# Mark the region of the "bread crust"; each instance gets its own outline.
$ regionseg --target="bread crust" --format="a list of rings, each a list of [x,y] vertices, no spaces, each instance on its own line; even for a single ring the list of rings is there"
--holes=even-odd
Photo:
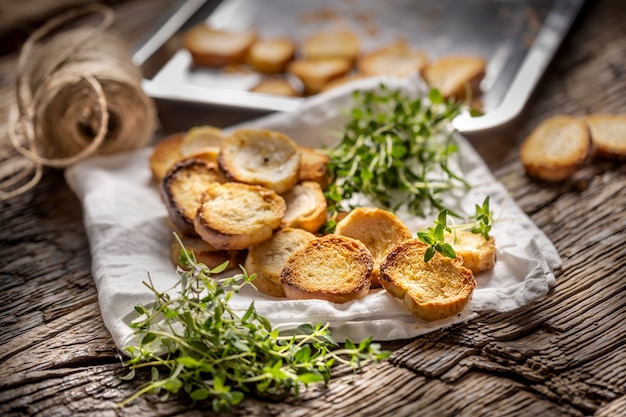
[[[244,63],[248,50],[258,37],[253,31],[232,32],[211,28],[204,24],[200,24],[193,27],[185,34],[183,42],[186,49],[188,50],[192,57],[194,65],[201,67],[212,67],[216,68],[228,65],[239,64]]]
[[[215,163],[196,158],[188,158],[175,163],[162,180],[160,186],[160,195],[166,207],[171,223],[178,232],[192,236],[197,235],[194,225],[194,220],[199,209],[204,191],[209,184],[224,182],[224,179]]]
[[[303,300],[310,299],[318,299],[325,300],[335,303],[343,303],[363,298],[367,295],[370,285],[370,276],[373,265],[373,260],[366,246],[360,241],[344,236],[330,234],[312,240],[289,257],[282,271],[280,280],[287,298]]]
[[[173,166],[177,162],[183,157],[181,150],[181,145],[186,133],[184,132],[179,132],[168,136],[159,141],[154,147],[149,159],[149,163],[153,179],[157,182],[160,182],[166,174]]]
[[[337,223],[335,230],[336,234],[350,237],[358,240],[364,243],[372,255],[374,262],[373,269],[371,275],[371,288],[380,288],[381,284],[379,280],[379,271],[380,265],[390,250],[400,243],[413,237],[411,232],[396,215],[388,211],[377,208],[363,207],[359,207],[351,211],[347,216]]]
[[[306,181],[295,186],[285,194],[283,194],[287,207],[286,211],[281,223],[281,228],[293,227],[294,228],[300,228],[310,232],[317,232],[327,220],[327,203],[322,189],[318,183],[311,181]]]
[[[297,183],[300,164],[300,153],[296,144],[291,138],[280,132],[261,129],[238,129],[224,140],[218,158],[218,163],[220,168],[229,179],[243,183],[260,185],[273,190],[280,194],[289,190]]]
[[[277,284],[262,274],[260,274],[253,260],[250,260],[247,256],[244,267],[249,276],[254,274],[256,275],[252,282],[256,289],[261,292],[270,296],[280,298],[284,298],[285,294],[283,288],[280,284]]]
[[[313,181],[318,183],[324,191],[330,185],[330,175],[328,169],[328,163],[331,161],[328,155],[314,148],[303,146],[299,146],[298,148],[301,155],[300,165],[298,175],[298,181],[301,182]]]
[[[528,175],[542,180],[555,182],[564,180],[570,177],[583,165],[588,161],[592,153],[592,144],[588,129],[584,121],[570,116],[559,115],[547,119],[538,125],[524,141],[520,148],[520,159]]]
[[[626,159],[626,115],[622,114],[593,114],[588,116],[584,119],[590,131],[590,135],[598,156],[610,159],[615,159],[622,160]]]
[[[462,259],[458,257],[453,259],[447,258],[438,253],[426,264],[423,259],[427,246],[418,239],[414,238],[398,245],[390,252],[380,266],[380,280],[383,287],[391,295],[401,300],[412,314],[425,321],[433,321],[448,318],[462,311],[467,305],[472,295],[476,285],[472,271],[462,266]]]
[[[262,186],[231,182],[222,184],[215,182],[207,186],[203,195],[200,207],[194,221],[195,231],[202,239],[219,249],[228,250],[236,250],[245,249],[269,239],[275,229],[279,226],[286,209],[286,205],[284,199],[273,191]]]
[[[199,126],[191,128],[187,131],[180,145],[180,152],[183,158],[190,157],[195,157],[208,160],[216,163],[219,152],[220,148],[225,136],[222,130],[216,127],[210,126]]]

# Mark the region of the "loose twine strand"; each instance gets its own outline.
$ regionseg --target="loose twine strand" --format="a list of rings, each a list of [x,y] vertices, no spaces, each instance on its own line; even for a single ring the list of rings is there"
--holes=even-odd
[[[78,9],[74,9],[52,19],[31,34],[25,43],[18,59],[15,87],[15,102],[10,106],[7,133],[11,145],[20,155],[10,154],[5,143],[0,150],[0,201],[9,199],[33,188],[41,179],[44,165],[63,169],[94,154],[107,154],[141,148],[149,142],[156,128],[156,112],[154,104],[141,88],[142,75],[134,64],[128,47],[122,39],[107,30],[113,22],[113,11],[105,6],[94,4]],[[38,45],[44,38],[81,16],[94,13],[101,15],[102,21],[94,27],[81,27],[60,32],[42,45]]]

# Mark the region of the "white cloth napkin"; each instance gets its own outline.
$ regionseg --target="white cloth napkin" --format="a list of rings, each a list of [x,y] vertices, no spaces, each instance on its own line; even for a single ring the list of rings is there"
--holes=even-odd
[[[343,304],[335,304],[320,300],[297,301],[276,299],[262,294],[247,286],[231,301],[233,308],[245,310],[254,299],[256,310],[280,329],[292,329],[303,323],[330,323],[335,339],[359,341],[368,336],[380,341],[410,338],[470,319],[483,311],[507,311],[521,307],[545,295],[555,280],[553,270],[561,266],[561,260],[552,243],[507,195],[507,191],[492,175],[479,156],[463,137],[457,136],[460,147],[459,166],[473,187],[461,197],[448,201],[456,210],[470,215],[474,213],[474,204],[480,204],[489,194],[492,210],[501,216],[492,229],[497,249],[497,262],[493,271],[476,276],[477,286],[470,304],[461,314],[441,321],[426,323],[410,315],[402,303],[382,290],[374,291],[363,299]],[[167,214],[150,174],[148,160],[152,148],[134,152],[90,158],[66,170],[66,180],[83,204],[85,224],[93,259],[92,272],[97,287],[102,317],[117,346],[122,350],[135,341],[129,322],[135,318],[134,305],[152,303],[155,295],[142,284],[149,274],[157,289],[164,290],[171,288],[177,279],[168,253],[173,233],[168,225]],[[247,126],[279,130],[289,135],[301,145],[316,146],[336,128],[343,117],[341,111],[349,105],[353,88],[374,89],[383,81],[389,88],[401,88],[412,94],[421,94],[425,91],[422,81],[416,77],[400,79],[382,77],[358,81],[306,100],[294,112],[275,114],[250,122]],[[432,218],[420,219],[398,213],[413,230],[432,224]]]

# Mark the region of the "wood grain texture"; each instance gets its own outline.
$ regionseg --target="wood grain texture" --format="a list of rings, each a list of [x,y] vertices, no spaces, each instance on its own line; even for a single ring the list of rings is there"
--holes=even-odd
[[[313,386],[298,397],[275,401],[251,397],[227,415],[244,416],[614,416],[626,415],[626,164],[595,159],[570,181],[550,185],[527,178],[518,159],[517,149],[524,137],[545,118],[558,114],[582,115],[597,112],[626,112],[626,2],[619,0],[588,1],[521,117],[503,131],[469,138],[517,203],[553,241],[564,260],[555,285],[547,296],[524,308],[504,314],[487,313],[470,322],[410,340],[384,344],[394,352],[388,360],[356,375],[339,368],[328,387]],[[130,383],[119,378],[126,374],[122,360],[101,320],[96,291],[90,274],[91,260],[79,202],[66,185],[61,171],[49,169],[34,191],[0,205],[0,411],[1,416],[194,416],[219,414],[191,407],[179,398],[162,402],[148,395],[119,410],[114,405],[131,394],[149,376],[146,372]],[[113,2],[117,14],[116,29],[132,41],[139,39],[153,21],[172,5],[172,0]],[[13,52],[0,57],[0,135],[6,135],[7,106],[17,54]],[[50,2],[27,0],[44,6]]]

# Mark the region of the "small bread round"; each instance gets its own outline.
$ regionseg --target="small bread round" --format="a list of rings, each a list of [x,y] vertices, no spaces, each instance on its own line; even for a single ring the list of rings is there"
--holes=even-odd
[[[325,300],[335,303],[343,303],[365,297],[369,291],[370,283],[370,276],[373,266],[373,261],[371,255],[365,245],[360,241],[344,236],[330,234],[312,240],[289,257],[282,271],[280,280],[287,298],[303,300],[310,299],[318,299]]]
[[[360,51],[361,44],[359,36],[352,32],[347,30],[340,30],[338,31],[323,31],[315,33],[310,36],[302,43],[301,52],[305,59],[314,60],[337,58],[345,59],[351,62],[355,60]]]
[[[249,276],[256,274],[255,278],[252,281],[257,290],[272,297],[283,298],[285,297],[285,294],[282,285],[276,283],[267,278],[263,275],[259,273],[254,262],[246,258],[246,263],[245,261],[244,267]]]
[[[408,227],[394,214],[388,211],[377,208],[359,207],[351,211],[347,216],[337,223],[335,230],[336,234],[350,237],[358,240],[364,243],[372,255],[374,261],[374,265],[371,276],[371,288],[380,288],[379,273],[380,264],[392,248],[402,242],[413,238],[412,234]]]
[[[257,38],[256,34],[252,31],[232,32],[221,30],[211,28],[204,24],[199,24],[190,29],[184,36],[184,45],[191,55],[193,60],[194,65],[201,67],[212,67],[216,68],[228,65],[244,63],[248,50]]]
[[[588,160],[592,150],[591,139],[585,122],[574,117],[559,115],[550,118],[539,124],[523,142],[520,149],[520,159],[528,175],[537,178],[547,181],[561,181],[570,177]]]
[[[626,115],[622,114],[594,114],[586,117],[585,120],[590,130],[591,138],[597,152],[598,156],[622,160],[626,158]]]
[[[187,131],[181,143],[180,148],[183,157],[193,156],[212,161],[216,163],[220,148],[225,136],[221,129],[211,126],[197,126],[199,127],[194,127]]]
[[[283,195],[287,208],[280,227],[283,228],[289,227],[300,228],[310,232],[317,232],[327,220],[327,204],[322,187],[317,183],[312,181],[308,181],[296,185],[293,188]]]
[[[260,291],[275,296],[285,296],[283,288],[280,282],[281,271],[290,255],[310,241],[315,239],[315,235],[302,229],[286,228],[278,231],[268,240],[250,248],[245,263],[246,271],[254,270],[257,276],[253,282],[255,285],[261,283],[257,287]],[[268,289],[271,293],[267,293]]]
[[[256,41],[250,48],[248,52],[247,61],[256,71],[267,74],[275,74],[284,72],[288,63],[292,60],[295,54],[295,44],[293,40],[286,38],[270,38]]]
[[[362,55],[357,60],[357,68],[360,73],[371,76],[374,75],[390,75],[405,76],[415,72],[420,73],[424,70],[428,62],[427,54],[423,51],[411,49],[406,42],[395,42]]]
[[[496,260],[496,252],[495,241],[492,235],[487,241],[481,234],[477,234],[464,230],[458,230],[451,233],[445,233],[445,242],[451,244],[457,254],[463,261],[463,266],[471,270],[474,275],[494,268]]]
[[[389,294],[401,300],[412,314],[425,321],[433,321],[448,318],[462,311],[467,305],[474,291],[476,284],[473,274],[470,270],[462,266],[462,259],[459,257],[452,259],[437,253],[428,262],[424,262],[424,256],[427,246],[418,239],[414,238],[398,245],[390,252],[380,266],[380,280],[383,287]]]
[[[288,67],[288,71],[300,80],[304,86],[305,94],[310,95],[316,94],[323,90],[326,85],[332,81],[345,75],[351,70],[352,64],[348,59],[342,58],[326,58],[322,59],[302,59],[291,62]]]
[[[168,212],[169,218],[175,228],[178,232],[192,236],[196,235],[194,221],[204,192],[208,184],[224,182],[224,179],[216,164],[202,159],[188,158],[175,163],[161,181],[160,194]]]
[[[264,79],[250,89],[250,91],[255,93],[273,95],[289,97],[297,97],[301,95],[288,80],[280,78],[267,78],[269,79]]]
[[[159,141],[154,147],[149,159],[149,163],[152,175],[156,182],[160,182],[165,175],[172,167],[175,163],[182,159],[181,145],[186,134],[185,132],[180,132],[168,136]]]
[[[204,240],[220,250],[241,250],[260,243],[270,238],[274,230],[278,228],[284,215],[286,208],[284,199],[273,191],[262,186],[231,182],[222,184],[216,182],[209,185],[204,191],[201,204],[194,221],[195,231]]]
[[[313,181],[318,183],[322,189],[326,189],[330,182],[330,176],[328,168],[328,164],[330,160],[329,156],[321,151],[311,147],[299,146],[299,150],[301,155],[301,159],[298,176],[298,181],[300,182]]]
[[[296,144],[291,138],[281,132],[259,129],[239,129],[234,132],[223,141],[218,160],[219,165],[226,176],[234,181],[250,184],[262,185],[279,193],[283,193],[289,190],[297,183],[301,157]]]
[[[482,57],[466,55],[452,55],[443,57],[427,65],[423,72],[425,80],[430,86],[438,89],[444,98],[453,98],[462,99],[466,98],[468,93],[474,98],[480,95],[480,90],[479,86],[486,73],[486,61]]]
[[[183,235],[179,235],[184,247],[193,252],[197,262],[204,264],[210,268],[214,268],[228,261],[228,265],[226,270],[232,270],[237,269],[245,260],[246,251],[231,251],[219,250],[201,239],[195,237]],[[173,239],[170,249],[170,259],[174,265],[178,265],[181,247],[176,239]]]

